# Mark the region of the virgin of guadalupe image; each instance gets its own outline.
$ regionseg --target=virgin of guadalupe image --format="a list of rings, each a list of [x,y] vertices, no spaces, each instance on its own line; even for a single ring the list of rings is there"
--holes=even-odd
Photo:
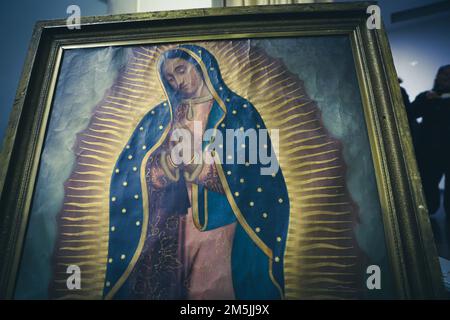
[[[94,113],[88,128],[79,135],[75,151],[80,158],[65,186],[64,206],[58,218],[58,236],[55,248],[55,269],[49,295],[56,298],[87,297],[110,299],[285,299],[288,291],[298,297],[335,297],[354,298],[360,296],[361,263],[365,258],[358,246],[352,227],[357,221],[357,207],[346,189],[345,170],[340,143],[323,128],[317,107],[304,91],[303,83],[278,60],[271,58],[262,50],[252,48],[247,40],[234,43],[226,42],[201,46],[192,44],[155,48],[151,68],[144,64],[144,59],[152,58],[146,49],[134,49],[138,56],[130,65],[145,66],[145,73],[158,78],[141,84],[125,73],[114,85],[118,93],[109,92]],[[269,129],[280,127],[281,144],[292,146],[275,153],[274,142],[267,136],[263,142],[258,134],[256,145],[270,157],[271,163],[261,158],[265,153],[256,152],[256,161],[249,161],[250,140],[246,139],[243,144],[225,138],[229,129],[234,132],[265,131],[267,121],[271,121]],[[235,89],[249,84],[243,81],[232,91],[229,65],[225,77],[212,50],[236,54],[229,60],[239,61],[238,55],[249,58],[247,63],[241,62],[244,77],[252,73],[251,83],[255,88],[237,94]],[[200,124],[201,142],[191,144],[193,157],[180,163],[173,159],[173,151],[177,144],[172,137],[179,128],[193,134]],[[127,131],[120,133],[132,107],[132,97],[143,90],[150,97],[158,89],[164,96],[153,98],[157,103],[142,106],[144,111]],[[86,270],[82,289],[78,295],[65,289],[65,267],[75,262]],[[213,162],[197,161],[196,155],[211,155]],[[260,111],[279,110],[263,120]],[[246,150],[244,163],[237,161],[240,151]],[[262,174],[268,166],[278,168],[269,174]],[[102,228],[97,235],[93,230],[97,224]],[[278,124],[270,118],[281,118]],[[96,167],[96,171],[82,166]],[[207,131],[215,134],[206,137]]]
[[[152,299],[278,299],[283,296],[283,258],[289,218],[289,201],[281,169],[273,175],[260,175],[261,164],[208,164],[184,163],[177,167],[171,158],[171,130],[182,127],[192,131],[195,120],[203,125],[203,130],[215,128],[225,137],[225,129],[265,129],[264,123],[252,103],[232,92],[222,80],[218,63],[206,49],[189,44],[164,52],[159,61],[159,74],[167,99],[156,107],[142,119],[119,158],[111,180],[110,226],[115,228],[110,232],[108,257],[112,262],[107,266],[104,297]],[[265,211],[274,213],[266,223],[270,227],[262,228],[260,219]],[[222,150],[227,150],[226,140]]]

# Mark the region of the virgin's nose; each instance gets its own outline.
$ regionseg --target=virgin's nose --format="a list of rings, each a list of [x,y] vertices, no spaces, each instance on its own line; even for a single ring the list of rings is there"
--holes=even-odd
[[[179,82],[177,78],[174,78],[173,80],[175,87],[176,90],[179,90]]]
[[[178,90],[182,90],[185,86],[185,82],[184,79],[180,78],[179,80],[178,78],[177,84],[177,88]]]

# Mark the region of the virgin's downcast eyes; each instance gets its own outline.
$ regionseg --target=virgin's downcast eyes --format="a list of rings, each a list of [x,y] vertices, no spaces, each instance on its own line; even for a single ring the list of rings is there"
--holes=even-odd
[[[184,66],[179,66],[175,68],[175,71],[179,74],[184,74],[186,71],[186,67]]]

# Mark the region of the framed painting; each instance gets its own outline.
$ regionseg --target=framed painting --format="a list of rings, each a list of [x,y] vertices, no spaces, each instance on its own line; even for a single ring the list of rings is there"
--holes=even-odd
[[[366,9],[371,3],[247,7],[181,11],[83,18],[80,29],[68,30],[65,21],[45,21],[36,25],[5,143],[0,180],[1,200],[1,297],[16,299],[383,299],[440,297],[442,287],[437,257],[420,186],[410,136],[386,36],[382,29],[368,30]]]

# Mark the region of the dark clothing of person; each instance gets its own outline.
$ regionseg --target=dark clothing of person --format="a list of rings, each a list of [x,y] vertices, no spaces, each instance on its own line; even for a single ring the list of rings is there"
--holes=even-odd
[[[400,87],[402,97],[407,115],[408,121],[409,126],[412,139],[414,146],[416,143],[416,136],[418,135],[419,125],[416,120],[416,118],[413,112],[410,101],[409,96],[406,91],[403,87]]]
[[[434,213],[439,209],[440,203],[440,197],[439,182],[444,174],[446,178],[446,184],[444,194],[444,207],[447,214],[450,214],[450,119],[450,98],[433,97],[429,97],[427,92],[422,92],[411,105],[409,112],[417,125],[413,138],[415,145],[416,155],[428,208],[430,214]],[[414,120],[421,117],[423,121],[419,124]]]
[[[411,114],[411,116],[413,115],[409,112],[411,103],[410,102],[409,96],[406,91],[403,87],[400,87],[401,93],[406,110],[408,115],[408,119],[409,119]]]

